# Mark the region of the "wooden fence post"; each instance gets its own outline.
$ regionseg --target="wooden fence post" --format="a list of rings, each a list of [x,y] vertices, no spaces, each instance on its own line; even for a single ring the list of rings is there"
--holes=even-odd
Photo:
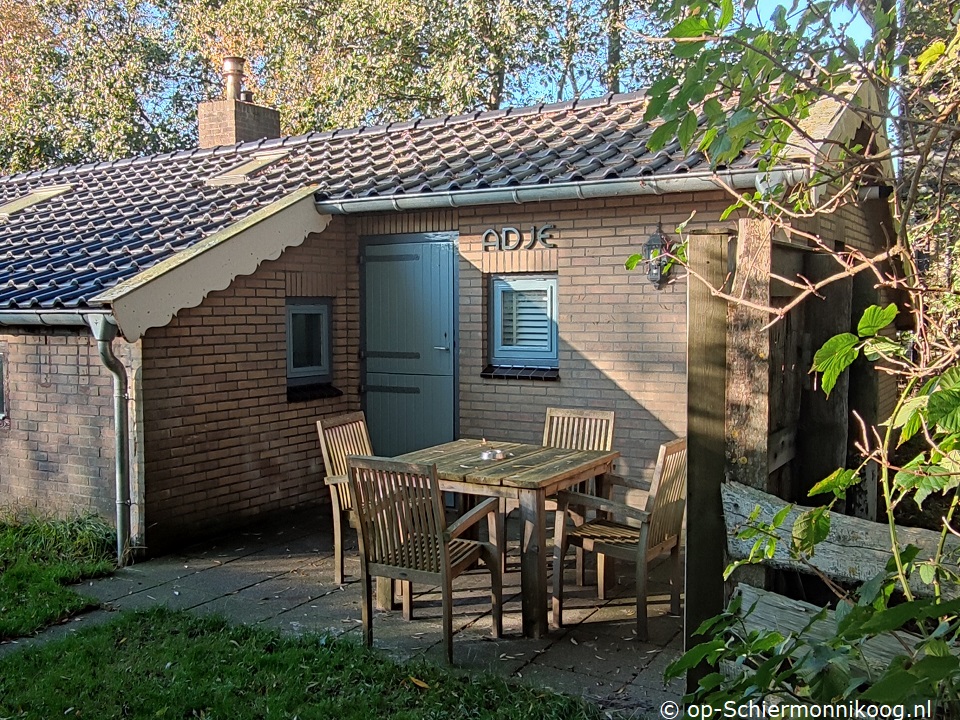
[[[713,231],[708,234],[693,234],[689,236],[688,262],[692,275],[688,278],[687,327],[688,479],[684,630],[685,648],[689,649],[702,640],[692,635],[702,621],[722,611],[724,602],[724,550],[726,542],[720,491],[720,485],[724,477],[727,302],[713,294],[712,290],[722,288],[728,277],[727,253],[730,234],[726,231]],[[704,667],[688,672],[687,687],[692,690],[706,671]]]

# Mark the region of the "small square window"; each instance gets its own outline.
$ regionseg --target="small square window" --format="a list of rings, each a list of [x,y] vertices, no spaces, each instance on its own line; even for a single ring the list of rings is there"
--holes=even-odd
[[[493,277],[492,284],[490,320],[489,327],[490,335],[491,363],[495,365],[557,368],[558,361],[557,298],[557,276],[514,275]]]
[[[288,386],[296,386],[332,382],[332,351],[331,312],[332,302],[330,298],[288,298],[286,309],[287,349],[287,374]]]

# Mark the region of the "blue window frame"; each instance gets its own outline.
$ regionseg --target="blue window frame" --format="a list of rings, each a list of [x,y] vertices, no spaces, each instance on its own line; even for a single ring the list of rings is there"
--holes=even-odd
[[[332,349],[331,310],[332,302],[330,298],[288,298],[286,306],[287,364],[287,379],[290,386],[332,382]]]
[[[505,275],[492,278],[490,320],[489,327],[490,335],[491,363],[495,365],[549,367],[554,368],[558,366],[557,295],[557,279],[555,275]]]

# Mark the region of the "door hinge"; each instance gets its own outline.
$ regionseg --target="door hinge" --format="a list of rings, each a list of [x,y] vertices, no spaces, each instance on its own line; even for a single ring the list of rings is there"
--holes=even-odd
[[[365,255],[360,254],[357,261],[359,266],[360,265],[364,265],[366,260]]]
[[[360,384],[359,386],[358,384],[358,394],[365,394],[366,392],[366,387],[364,384]]]

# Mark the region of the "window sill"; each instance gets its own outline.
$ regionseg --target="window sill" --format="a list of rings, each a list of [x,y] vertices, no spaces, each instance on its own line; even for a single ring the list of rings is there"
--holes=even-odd
[[[558,368],[492,365],[486,366],[481,372],[481,377],[489,379],[505,379],[539,381],[558,381],[560,377]]]
[[[288,386],[287,391],[287,400],[289,403],[296,402],[303,402],[321,399],[328,399],[342,396],[343,392],[329,383],[317,383],[312,384],[293,386]]]

